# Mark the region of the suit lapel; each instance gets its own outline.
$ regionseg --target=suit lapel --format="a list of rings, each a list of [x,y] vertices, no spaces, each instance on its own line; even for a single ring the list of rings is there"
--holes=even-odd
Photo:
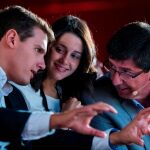
[[[24,98],[21,93],[17,88],[12,85],[13,87],[13,91],[7,96],[5,96],[5,99],[6,107],[11,109],[20,110],[28,110],[28,108]]]

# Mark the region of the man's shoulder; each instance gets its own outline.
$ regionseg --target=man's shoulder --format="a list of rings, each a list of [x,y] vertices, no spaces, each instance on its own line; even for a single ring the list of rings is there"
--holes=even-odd
[[[114,97],[118,98],[118,95],[116,90],[113,84],[112,83],[110,78],[106,76],[103,76],[97,79],[93,82],[94,94],[99,97],[103,95],[107,96],[108,95],[112,97]]]

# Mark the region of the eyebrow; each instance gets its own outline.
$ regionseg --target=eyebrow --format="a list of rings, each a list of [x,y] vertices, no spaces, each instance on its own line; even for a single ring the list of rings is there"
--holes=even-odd
[[[66,49],[68,49],[66,45],[60,43],[56,43],[55,45],[59,45]],[[73,50],[73,52],[77,53],[81,55],[82,55],[82,52],[80,52],[77,50]]]
[[[42,53],[45,53],[46,54],[48,49],[39,48],[44,52]]]
[[[125,70],[131,72],[132,72],[134,71],[129,68],[124,67],[120,67],[117,69]],[[113,67],[118,68],[110,62],[109,62]]]
[[[119,69],[122,69],[132,71],[131,69],[124,67],[119,67]]]
[[[45,53],[46,55],[48,48],[48,46],[45,50],[41,45],[35,44],[35,48],[36,47],[42,50],[44,54]]]
[[[76,51],[72,51],[79,54],[80,55],[82,55],[82,52]]]

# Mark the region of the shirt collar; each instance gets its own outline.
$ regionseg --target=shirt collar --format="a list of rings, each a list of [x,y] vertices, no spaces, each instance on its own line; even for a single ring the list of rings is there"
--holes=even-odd
[[[7,81],[7,77],[5,72],[0,66],[0,93],[1,95],[6,96],[11,92],[12,92],[13,88]]]
[[[6,83],[7,82],[7,78],[6,74],[2,68],[0,66],[0,89],[3,88],[3,87]]]
[[[142,109],[144,109],[143,105],[139,102],[137,100],[133,99],[132,102],[138,107]]]

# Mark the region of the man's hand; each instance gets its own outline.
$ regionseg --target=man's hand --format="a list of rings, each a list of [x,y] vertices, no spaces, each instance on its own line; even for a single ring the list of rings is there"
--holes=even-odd
[[[78,98],[73,97],[70,97],[66,102],[62,104],[62,112],[72,110],[76,108],[78,108],[82,107],[81,103],[82,102],[77,99]]]
[[[84,106],[80,108],[77,108],[73,110],[68,111],[63,113],[55,114],[51,116],[51,121],[50,128],[68,128],[73,130],[77,132],[82,134],[86,134],[95,136],[104,137],[106,136],[105,132],[98,130],[93,128],[89,125],[93,117],[100,113],[105,112],[110,112],[117,113],[117,111],[111,106],[105,103],[100,102],[98,103],[93,104],[86,106]]]
[[[144,146],[144,142],[142,138],[144,134],[145,136],[146,134],[150,135],[150,108],[146,108],[146,109],[141,110],[138,114],[134,119],[133,121],[129,123],[126,127],[121,130],[122,131],[112,133],[110,136],[110,142],[114,145],[125,144],[129,144],[133,143],[137,144],[141,146]]]

